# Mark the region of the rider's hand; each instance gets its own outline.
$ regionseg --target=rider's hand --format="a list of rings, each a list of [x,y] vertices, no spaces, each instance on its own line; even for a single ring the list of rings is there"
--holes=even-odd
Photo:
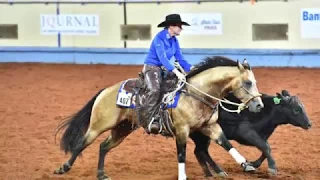
[[[177,71],[179,70],[175,68],[172,72],[174,72],[176,76],[177,76],[179,80],[186,81],[185,75],[183,74],[179,71]]]

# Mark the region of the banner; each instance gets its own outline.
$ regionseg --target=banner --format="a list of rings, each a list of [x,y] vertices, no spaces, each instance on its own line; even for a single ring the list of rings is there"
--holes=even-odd
[[[195,35],[219,35],[223,34],[222,31],[222,14],[220,13],[182,13],[181,16],[182,20],[189,23],[192,26],[183,26],[184,29],[182,33],[184,34]]]
[[[317,39],[315,38],[320,38],[320,8],[306,8],[301,10],[301,14],[300,19],[301,19],[300,23],[301,31],[301,37],[304,38],[312,38]]]
[[[69,14],[53,15],[49,15],[45,14],[46,15],[40,15],[40,19],[41,33],[47,35],[56,34],[60,33],[64,35],[98,35],[99,33],[99,16],[97,15]]]

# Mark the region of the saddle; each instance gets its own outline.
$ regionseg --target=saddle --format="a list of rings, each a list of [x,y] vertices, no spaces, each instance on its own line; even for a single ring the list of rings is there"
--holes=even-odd
[[[159,121],[160,127],[160,134],[167,137],[173,137],[173,123],[171,118],[170,117],[166,104],[165,104],[161,101],[164,95],[173,91],[177,88],[178,79],[173,72],[162,71],[162,81],[160,87],[160,101],[157,106],[160,113],[160,123]],[[144,106],[145,108],[144,99],[147,98],[145,95],[147,91],[146,85],[144,81],[144,76],[143,72],[139,72],[138,78],[130,79],[123,85],[123,88],[126,92],[134,94],[132,102],[135,106],[135,110],[137,114],[139,126],[141,126],[146,129],[148,126],[147,120],[141,114],[141,109],[142,111]]]
[[[162,81],[160,87],[161,87],[160,92],[161,95],[163,95],[169,92],[170,92],[174,91],[178,82],[178,79],[173,72],[164,72],[163,70],[162,77]],[[139,72],[139,78],[131,79],[126,82],[124,86],[124,90],[125,90],[128,92],[133,93],[139,90],[139,92],[144,92],[140,90],[146,90],[146,86],[144,82],[144,74],[141,72]]]

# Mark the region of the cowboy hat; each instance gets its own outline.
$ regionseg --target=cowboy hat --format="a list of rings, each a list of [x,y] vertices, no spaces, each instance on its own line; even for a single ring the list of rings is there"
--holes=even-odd
[[[156,27],[165,27],[169,25],[181,24],[184,25],[189,26],[191,25],[186,22],[182,21],[180,15],[178,14],[170,14],[166,16],[165,21],[164,21],[157,25],[159,26]]]

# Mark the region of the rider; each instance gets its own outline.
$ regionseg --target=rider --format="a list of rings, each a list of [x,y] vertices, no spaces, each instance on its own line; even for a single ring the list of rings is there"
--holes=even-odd
[[[161,67],[164,67],[167,71],[175,73],[179,80],[185,80],[185,75],[183,74],[171,64],[170,59],[174,56],[186,73],[193,69],[191,64],[187,62],[182,54],[178,40],[176,36],[180,35],[182,29],[182,25],[190,26],[189,24],[181,20],[180,14],[171,14],[166,16],[165,21],[159,24],[157,27],[165,27],[154,38],[152,42],[148,53],[146,58],[144,62],[144,66],[142,71],[144,74],[148,92],[146,100],[145,105],[146,107],[145,112],[147,113],[146,117],[148,121],[148,124],[152,123],[150,129],[152,133],[157,134],[159,131],[159,120],[160,116],[155,106],[158,105],[160,96],[160,85],[162,80],[161,73]],[[153,113],[155,113],[153,117],[151,117]]]

